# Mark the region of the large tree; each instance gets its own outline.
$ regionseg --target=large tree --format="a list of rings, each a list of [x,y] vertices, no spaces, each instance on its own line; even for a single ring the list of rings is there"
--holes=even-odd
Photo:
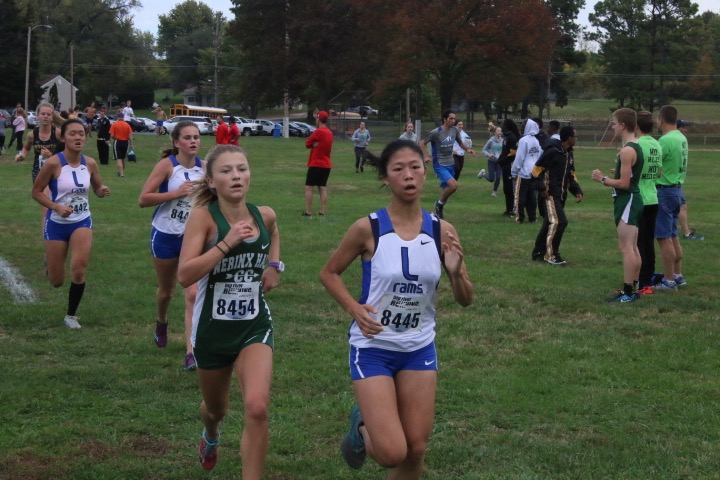
[[[235,19],[230,22],[229,33],[238,49],[238,59],[242,68],[237,81],[244,87],[243,98],[252,98],[256,104],[274,105],[282,103],[286,91],[291,100],[298,99],[307,103],[311,107],[327,108],[330,100],[342,91],[360,88],[370,88],[372,84],[372,69],[368,67],[367,56],[371,54],[365,47],[366,37],[376,33],[360,30],[354,9],[346,0],[319,2],[312,0],[234,0]]]
[[[165,59],[172,70],[171,85],[174,91],[179,92],[190,86],[198,87],[204,84],[205,80],[198,69],[201,50],[211,49],[215,40],[215,29],[217,23],[215,13],[207,4],[193,0],[187,0],[177,5],[166,15],[159,15],[158,40],[158,51]]]
[[[689,68],[694,65],[697,51],[690,38],[698,34],[696,13],[699,7],[690,0],[602,0],[595,4],[594,11],[589,17],[591,24],[597,28],[594,37],[600,43],[606,71],[608,75],[607,86],[609,94],[622,106],[652,110],[656,107],[670,101],[667,90],[689,73]]]
[[[482,99],[500,99],[506,103],[516,102],[525,97],[531,85],[532,77],[546,71],[557,37],[557,33],[551,12],[542,0],[508,0],[500,4],[492,0],[458,0],[450,5],[444,0],[406,0],[399,9],[396,3],[380,0],[353,0],[365,29],[372,29],[374,24],[382,25],[381,35],[375,35],[384,65],[377,71],[380,85],[405,84],[412,87],[425,71],[434,78],[442,109],[449,108],[461,88],[468,97]]]
[[[3,3],[2,12],[0,16],[0,43],[3,53],[2,80],[0,84],[0,106],[5,107],[14,106],[18,102],[23,103],[24,96],[27,44],[27,29],[33,20],[20,9],[15,0]],[[38,57],[34,54],[38,49],[38,38],[39,30],[34,30],[35,42],[31,43],[32,55],[31,53],[30,86],[36,86]],[[36,98],[38,93],[36,88],[31,88],[30,100]],[[25,107],[34,108],[32,101],[31,105]]]

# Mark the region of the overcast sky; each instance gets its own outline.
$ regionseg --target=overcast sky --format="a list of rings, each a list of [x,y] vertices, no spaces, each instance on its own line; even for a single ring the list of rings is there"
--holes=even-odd
[[[158,24],[158,15],[162,14],[166,14],[173,9],[175,5],[183,2],[185,0],[141,0],[144,7],[135,10],[134,15],[134,24],[137,29],[150,32],[156,35]],[[231,0],[213,0],[202,2],[210,6],[215,11],[220,11],[228,19],[234,18],[229,9],[233,6]],[[699,6],[699,13],[710,10],[716,13],[720,13],[720,2],[717,0],[694,0]],[[593,10],[596,0],[586,0],[586,8],[580,12],[580,23],[588,25],[587,18],[589,13]]]

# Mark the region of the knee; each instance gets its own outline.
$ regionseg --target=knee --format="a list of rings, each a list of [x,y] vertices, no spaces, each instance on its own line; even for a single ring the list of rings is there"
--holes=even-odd
[[[244,415],[247,422],[260,423],[264,423],[268,421],[269,413],[267,397],[263,398],[264,397],[248,398],[244,403]]]
[[[374,451],[373,458],[382,468],[394,468],[404,463],[408,455],[407,445],[398,445],[391,448],[384,449],[381,451]]]
[[[57,288],[61,287],[64,283],[64,279],[62,278],[49,278],[50,283],[52,287]]]
[[[159,286],[156,293],[157,299],[160,301],[168,301],[172,299],[174,291],[174,288],[168,288],[160,286]]]
[[[223,420],[228,410],[228,404],[225,402],[221,404],[209,404],[204,402],[201,406],[201,411],[202,415],[212,422],[217,423]]]

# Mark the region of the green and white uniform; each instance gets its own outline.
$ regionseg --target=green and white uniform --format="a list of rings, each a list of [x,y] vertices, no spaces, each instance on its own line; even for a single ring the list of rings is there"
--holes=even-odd
[[[198,291],[193,311],[192,332],[192,342],[198,367],[205,369],[217,369],[233,364],[241,350],[250,344],[261,343],[274,347],[273,327],[270,309],[266,303],[261,284],[261,278],[265,268],[270,247],[270,235],[256,206],[247,204],[260,233],[256,238],[247,240],[236,246],[204,277],[198,283]],[[220,210],[216,201],[207,206],[218,229],[217,239],[208,245],[207,249],[214,248],[229,232],[230,226]]]
[[[630,182],[627,189],[612,189],[612,194],[614,198],[614,214],[615,224],[618,225],[621,220],[629,225],[638,226],[640,214],[642,213],[644,206],[642,198],[640,194],[639,183],[643,169],[644,161],[643,153],[641,148],[636,142],[629,142],[624,146],[633,148],[636,153],[636,161],[632,168]],[[621,174],[621,165],[620,154],[618,154],[615,164],[615,170],[614,179],[619,179]]]

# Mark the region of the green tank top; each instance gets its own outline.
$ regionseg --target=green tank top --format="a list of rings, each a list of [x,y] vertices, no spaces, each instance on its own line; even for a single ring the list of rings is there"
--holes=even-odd
[[[259,230],[258,238],[249,241],[245,241],[234,247],[227,254],[199,284],[199,294],[203,295],[203,303],[198,326],[198,335],[211,334],[216,351],[222,352],[226,342],[229,346],[235,336],[259,322],[271,319],[269,308],[266,304],[260,281],[267,262],[270,245],[270,236],[257,206],[246,204]],[[210,213],[217,226],[219,243],[227,234],[230,226],[220,210],[216,201],[207,206]]]
[[[644,163],[644,159],[642,150],[638,144],[634,142],[629,142],[624,146],[633,148],[636,153],[636,161],[632,168],[630,182],[627,189],[614,189],[614,192],[618,194],[623,193],[631,193],[638,194],[640,193],[639,184]],[[619,179],[621,174],[621,165],[620,154],[618,153],[615,163],[615,170],[614,179]]]

